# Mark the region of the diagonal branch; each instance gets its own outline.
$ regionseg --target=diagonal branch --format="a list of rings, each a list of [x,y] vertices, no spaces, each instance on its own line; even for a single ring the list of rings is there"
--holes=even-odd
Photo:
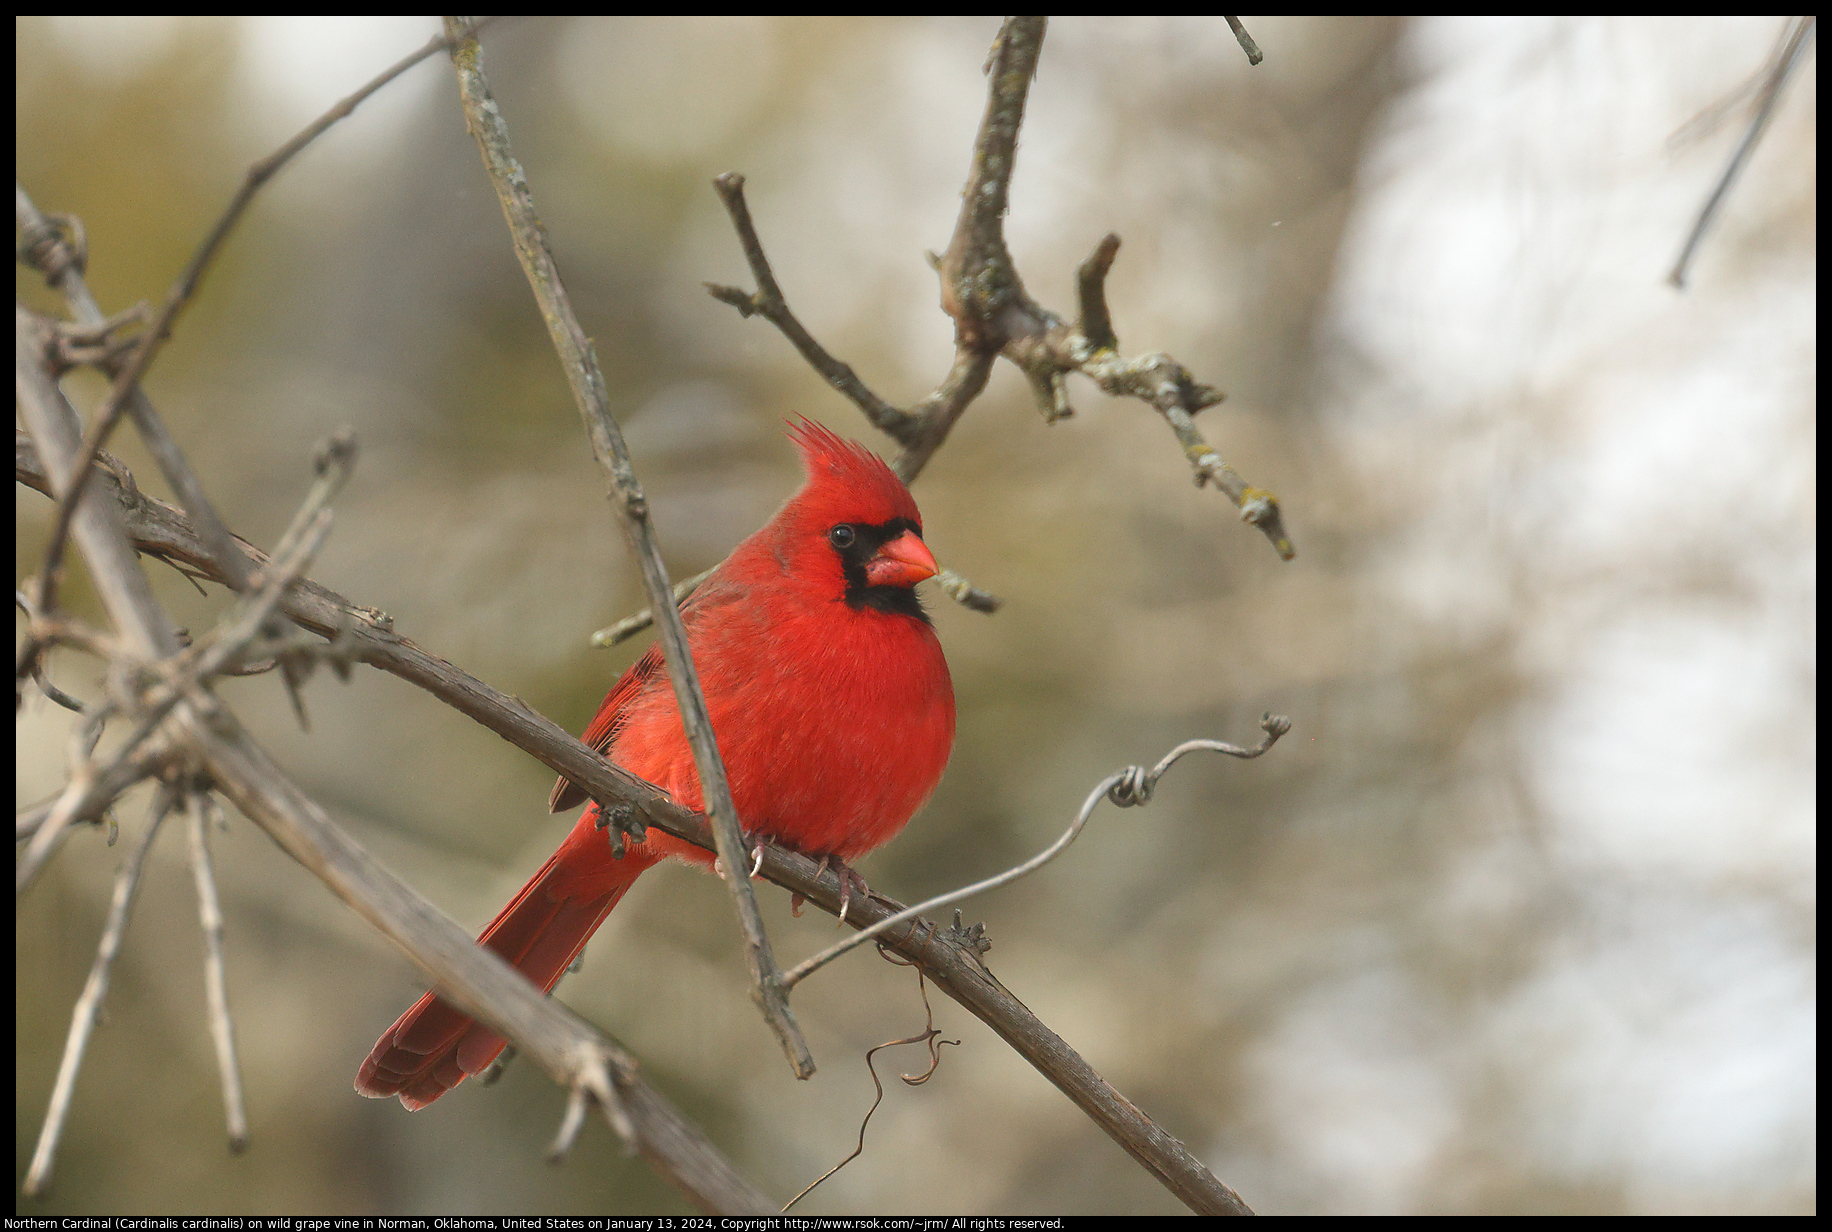
[[[1767,128],[1777,106],[1782,90],[1799,62],[1816,28],[1816,15],[1789,18],[1790,29],[1784,31],[1782,46],[1774,58],[1762,83],[1758,101],[1750,123],[1715,187],[1702,208],[1667,280],[1677,290],[1684,290],[1691,261],[1741,172]]]
[[[1263,53],[1237,16],[1224,16],[1226,21],[1249,60],[1249,65],[1256,66],[1264,60]]]
[[[467,36],[452,51],[467,125],[482,153],[485,167],[502,206],[520,260],[570,384],[595,455],[609,478],[620,528],[641,565],[653,612],[657,615],[670,678],[694,758],[706,811],[711,819],[719,853],[744,936],[751,972],[753,998],[779,1039],[798,1078],[811,1077],[815,1063],[792,1015],[749,879],[736,872],[745,866],[745,846],[726,776],[644,496],[619,429],[610,412],[604,379],[592,346],[575,315],[545,237],[524,172],[512,153],[505,120],[483,74],[480,45]],[[455,37],[465,33],[456,18],[446,18],[448,33]]]

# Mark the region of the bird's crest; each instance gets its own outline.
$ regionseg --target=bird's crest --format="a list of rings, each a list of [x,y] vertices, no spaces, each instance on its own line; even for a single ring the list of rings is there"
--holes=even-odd
[[[800,499],[842,497],[857,510],[846,514],[847,519],[879,524],[906,517],[921,527],[921,516],[907,488],[886,463],[862,444],[842,438],[823,425],[804,416],[790,424],[788,435],[801,453],[809,482]]]

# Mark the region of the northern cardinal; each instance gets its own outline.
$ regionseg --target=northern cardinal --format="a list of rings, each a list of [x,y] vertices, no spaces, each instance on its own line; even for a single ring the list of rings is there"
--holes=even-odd
[[[870,451],[806,419],[789,430],[807,469],[807,483],[765,526],[740,544],[683,605],[682,616],[743,831],[820,857],[849,862],[891,840],[930,796],[950,755],[955,719],[951,681],[940,644],[912,587],[937,573],[916,506],[904,484]],[[656,830],[616,857],[594,801],[556,852],[478,938],[548,992],[639,875],[668,856],[710,867],[712,854]],[[355,1090],[418,1110],[492,1063],[507,1042],[429,992],[382,1035],[356,1077]],[[664,789],[684,807],[703,808],[699,781],[658,642],[614,684],[582,739],[618,765]],[[586,801],[584,790],[561,777],[549,800],[555,813]]]

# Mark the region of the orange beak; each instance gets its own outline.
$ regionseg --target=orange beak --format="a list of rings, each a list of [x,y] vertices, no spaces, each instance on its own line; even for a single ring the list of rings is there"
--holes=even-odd
[[[896,538],[884,544],[865,564],[865,574],[868,585],[910,587],[937,574],[939,568],[931,552],[915,532],[907,530]]]

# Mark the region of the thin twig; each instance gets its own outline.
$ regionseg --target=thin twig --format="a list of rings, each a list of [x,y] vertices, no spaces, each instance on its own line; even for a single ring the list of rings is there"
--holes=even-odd
[[[1046,17],[1008,17],[997,36],[987,65],[988,99],[975,142],[955,231],[937,267],[941,277],[943,307],[955,320],[959,340],[984,351],[998,351],[1015,331],[1026,330],[1028,323],[1008,318],[1008,310],[1034,311],[1007,248],[1003,231],[1020,130],[1047,28]]]
[[[935,579],[937,584],[949,598],[969,609],[991,615],[1002,606],[1003,599],[975,586],[966,577],[951,569],[941,569]]]
[[[98,817],[121,793],[158,770],[171,755],[167,749],[150,747],[147,739],[158,725],[143,723],[125,747],[115,753],[108,765],[97,772],[86,757],[75,769],[63,792],[38,824],[16,862],[16,896],[25,893],[62,842],[70,825]]]
[[[247,589],[246,567],[232,535],[226,530],[197,477],[144,392],[136,386],[126,406],[141,435],[184,508],[188,510],[231,590]],[[44,272],[49,283],[63,292],[74,319],[95,329],[108,323],[83,277],[83,254],[72,249],[81,245],[81,224],[73,216],[43,216],[16,182],[16,220],[25,239],[20,249],[33,266]],[[62,224],[67,224],[76,234],[71,242],[64,241]],[[103,365],[111,375],[119,371],[118,365]],[[105,453],[98,455],[106,466],[112,464]]]
[[[790,310],[758,238],[743,193],[745,179],[740,173],[728,172],[712,181],[732,220],[759,291],[752,295],[735,288],[706,282],[706,289],[716,298],[737,308],[742,316],[761,315],[781,331],[809,363],[835,389],[853,401],[874,425],[900,443],[906,443],[917,422],[914,416],[886,402],[864,385],[850,366],[834,358],[812,337]]]
[[[869,389],[850,366],[832,356],[808,332],[788,308],[758,236],[744,195],[745,177],[736,173],[725,173],[712,181],[727,209],[760,290],[754,294],[712,282],[704,284],[712,296],[737,308],[742,316],[760,315],[775,325],[828,383],[855,403],[874,425],[905,447],[893,468],[907,485],[912,482],[959,415],[983,391],[995,355],[959,344],[954,366],[938,388],[908,410],[897,409]]]
[[[160,774],[172,760],[172,752],[158,741],[144,743],[136,756],[114,764],[104,773],[95,775],[85,784],[67,784],[57,798],[20,811],[16,814],[16,843],[31,840],[53,822],[61,833],[47,844],[48,850],[33,857],[40,865],[54,853],[70,826],[86,823],[102,824],[107,821],[106,813],[113,801],[144,780]],[[18,858],[22,862],[27,856],[22,852]]]
[[[981,956],[989,947],[980,928],[961,929],[955,928],[899,928],[878,938],[881,946],[918,965],[943,991],[985,1023],[1184,1204],[1198,1214],[1250,1215],[1251,1209],[1180,1142],[1119,1091],[992,975]],[[766,850],[762,876],[805,897],[833,915],[839,915],[842,889],[837,874],[820,871],[813,859],[772,847]],[[848,919],[859,928],[901,912],[901,905],[875,894],[851,901]]]
[[[1750,123],[1715,187],[1704,204],[1667,281],[1677,289],[1684,289],[1691,260],[1721,208],[1732,186],[1749,159],[1774,114],[1783,88],[1799,62],[1816,27],[1816,15],[1789,18],[1792,29],[1784,34],[1784,44],[1761,91],[1760,99]]]
[[[698,815],[675,804],[664,792],[610,763],[522,701],[496,689],[394,631],[392,618],[375,608],[360,605],[315,582],[301,579],[281,595],[279,606],[298,626],[326,638],[347,637],[349,658],[374,666],[426,691],[579,784],[600,802],[629,804],[648,824],[697,824]],[[136,491],[129,472],[123,467],[106,475],[105,484],[114,499],[108,510],[124,519],[139,552],[183,563],[210,580],[222,581],[207,550],[182,511]],[[55,489],[36,450],[23,440],[16,447],[16,472],[21,482],[48,494]],[[237,544],[255,569],[270,569],[273,563],[257,549],[238,539]]]
[[[1250,65],[1256,66],[1264,60],[1264,54],[1236,16],[1225,16],[1225,19],[1240,45],[1247,55]]]
[[[197,894],[205,957],[206,1006],[221,1080],[228,1139],[231,1151],[239,1153],[247,1148],[249,1137],[243,1090],[228,999],[223,954],[224,923],[208,843],[209,806],[206,792],[198,788],[188,791],[186,803],[189,820],[189,857]]]
[[[578,322],[546,240],[523,169],[513,155],[503,113],[491,94],[481,64],[481,47],[468,37],[454,48],[453,57],[467,126],[480,148],[487,173],[499,197],[521,263],[544,316],[585,425],[594,454],[609,478],[619,525],[640,563],[665,650],[666,665],[695,762],[704,808],[710,818],[724,869],[742,868],[745,845],[697,675],[644,497],[621,433],[610,411],[606,386],[591,343]],[[780,975],[748,877],[726,877],[744,937],[751,973],[753,998],[780,1042],[798,1078],[813,1075],[815,1063],[779,985]],[[454,18],[447,18],[447,34],[457,37],[465,33]]]
[[[84,1055],[108,989],[111,971],[130,915],[146,857],[164,819],[175,802],[175,791],[163,783],[152,802],[146,831],[117,874],[109,910],[89,976],[74,1009],[64,1051],[32,1161],[21,1188],[28,1197],[42,1196],[49,1186],[57,1150]]]
[[[783,975],[784,985],[791,988],[823,966],[894,927],[922,915],[1016,881],[1052,861],[1074,842],[1103,796],[1122,808],[1148,802],[1159,778],[1182,756],[1196,750],[1213,750],[1244,759],[1258,758],[1291,728],[1289,719],[1268,714],[1260,723],[1265,735],[1260,743],[1250,749],[1214,740],[1192,740],[1176,747],[1150,771],[1135,765],[1107,777],[1090,793],[1070,827],[1047,849],[1021,864],[999,874],[901,910],[798,964]]]
[[[26,616],[28,624],[27,633],[16,670],[16,712],[23,703],[23,684],[28,677],[36,683],[47,698],[64,709],[79,713],[87,712],[85,705],[78,699],[56,687],[48,678],[48,667],[41,653],[49,647],[50,641],[37,627],[41,619],[37,608],[23,587],[15,587],[16,606]]]

